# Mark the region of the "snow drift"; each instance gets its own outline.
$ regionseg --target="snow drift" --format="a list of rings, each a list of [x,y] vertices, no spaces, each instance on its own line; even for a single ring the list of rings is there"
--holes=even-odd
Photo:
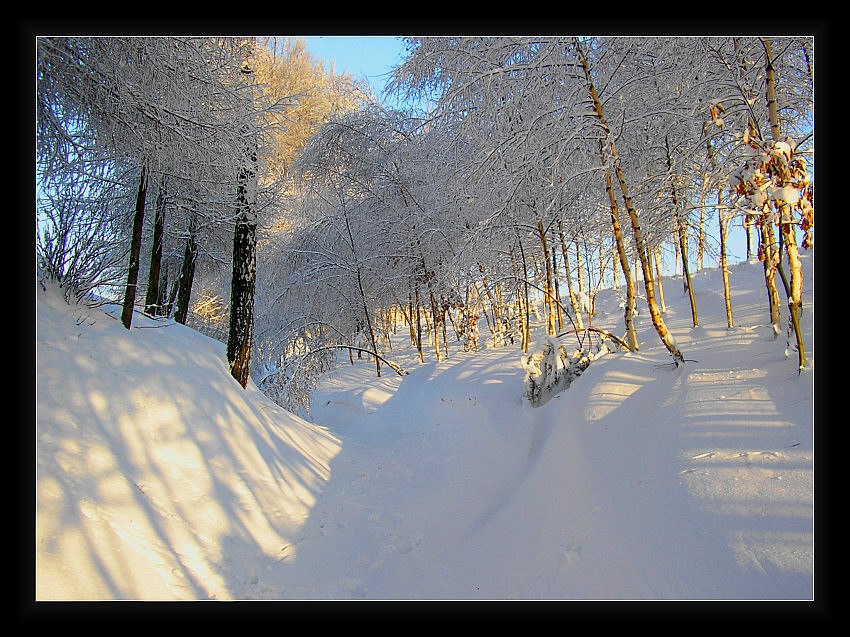
[[[523,397],[525,374],[521,350],[508,347],[464,354],[455,346],[448,361],[419,364],[400,336],[392,355],[412,373],[377,378],[366,359],[326,376],[313,398],[313,425],[282,410],[251,386],[245,391],[227,373],[223,346],[182,326],[138,317],[129,333],[106,312],[67,306],[53,290],[37,292],[36,599],[603,599],[812,599],[814,595],[813,259],[806,257],[805,325],[809,365],[800,375],[768,323],[761,264],[741,263],[731,270],[736,328],[726,329],[719,270],[705,269],[693,277],[701,324],[694,329],[680,279],[665,280],[668,308],[665,319],[689,363],[673,368],[646,315],[637,317],[640,352],[613,352],[592,361],[566,389],[534,408]],[[616,294],[601,292],[594,324],[616,333],[622,329]]]
[[[130,333],[110,313],[65,304],[57,290],[38,291],[37,334],[36,599],[228,599],[252,596],[257,558],[285,559],[329,476],[331,459],[340,451],[339,441],[327,431],[285,412],[252,387],[245,392],[228,373],[223,345],[180,325],[136,316]]]

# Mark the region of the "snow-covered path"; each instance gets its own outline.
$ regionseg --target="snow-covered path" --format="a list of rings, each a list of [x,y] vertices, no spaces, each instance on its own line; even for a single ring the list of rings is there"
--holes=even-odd
[[[704,292],[700,300],[707,316],[699,329],[691,326],[689,312],[668,309],[668,321],[680,345],[694,360],[679,370],[666,365],[666,353],[649,331],[648,319],[641,319],[646,344],[640,353],[616,355],[595,362],[571,388],[537,410],[520,401],[522,374],[518,351],[492,350],[416,367],[414,376],[376,379],[368,365],[341,369],[317,392],[313,416],[342,438],[342,452],[334,461],[331,481],[319,500],[321,532],[313,536],[316,553],[343,557],[322,570],[324,582],[301,592],[309,596],[337,582],[336,595],[344,597],[439,599],[803,599],[813,596],[813,433],[811,417],[812,375],[799,377],[765,327],[726,328],[722,313],[709,309],[723,300],[713,292]],[[757,288],[737,294],[739,324],[758,326],[764,310]],[[716,272],[705,271],[699,283],[709,290]]]
[[[36,576],[38,599],[568,599],[812,599],[814,575],[813,366],[800,376],[766,325],[758,264],[743,264],[734,270],[736,329],[726,330],[716,270],[703,271],[694,279],[702,326],[693,329],[685,299],[668,283],[667,322],[690,363],[673,369],[646,316],[638,318],[641,352],[611,354],[595,361],[570,388],[536,409],[522,401],[523,370],[518,349],[500,348],[465,354],[454,348],[448,361],[413,364],[399,347],[391,355],[412,372],[403,379],[388,370],[380,379],[365,359],[325,377],[314,397],[311,424],[289,414],[252,388],[245,392],[227,374],[222,345],[178,325],[163,326],[142,320],[129,334],[111,317],[65,307],[49,294],[39,300],[37,357]],[[621,320],[614,298],[599,297],[599,326],[617,331]],[[806,339],[812,344],[811,296],[805,317]]]

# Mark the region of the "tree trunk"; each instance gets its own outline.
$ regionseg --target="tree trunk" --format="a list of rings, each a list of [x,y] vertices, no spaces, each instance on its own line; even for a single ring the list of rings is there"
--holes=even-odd
[[[674,247],[674,266],[673,270],[674,274],[678,271],[680,267],[681,255],[681,249],[678,236],[678,232],[674,231],[671,241]],[[686,284],[683,280],[683,292]]]
[[[256,271],[256,241],[257,219],[253,201],[249,201],[247,181],[256,177],[248,170],[243,170],[238,189],[239,210],[234,233],[231,286],[229,330],[227,348],[227,358],[232,376],[238,381],[243,388],[247,387],[250,371],[251,350],[253,342],[253,311]]]
[[[603,111],[602,106],[591,78],[590,70],[578,39],[574,37],[574,44],[579,54],[589,93],[594,105],[596,115],[609,141],[609,153],[614,166],[615,172],[630,220],[639,258],[641,263],[644,279],[646,298],[652,322],[661,340],[673,358],[676,366],[685,363],[684,358],[675,343],[660,313],[655,296],[654,286],[647,258],[646,247],[636,211],[632,202],[613,139]]]
[[[381,369],[380,360],[378,353],[377,343],[372,319],[369,311],[364,289],[363,286],[361,272],[359,266],[358,266],[356,275],[358,287],[361,297],[362,305],[366,320],[373,352],[375,355],[376,373],[379,378],[381,375]]]
[[[169,270],[166,263],[166,268],[162,268],[160,279],[158,284],[159,294],[157,301],[157,305],[158,309],[157,314],[161,316],[169,316],[170,314],[168,302],[169,298]]]
[[[752,215],[746,215],[744,222],[746,233],[747,260],[751,261],[756,258],[757,251],[756,244],[755,227],[754,220]]]
[[[255,44],[252,40],[244,49],[242,71],[249,92],[246,107],[246,138],[249,144],[244,151],[243,163],[237,177],[237,210],[233,244],[229,329],[227,347],[227,358],[232,375],[243,388],[247,387],[250,374],[251,351],[253,344],[253,315],[256,275],[256,239],[257,225],[256,194],[258,185],[256,132],[252,128],[251,119],[255,118],[253,101],[254,81],[252,58]]]
[[[698,272],[703,269],[704,261],[705,244],[706,236],[705,216],[706,196],[705,184],[702,186],[700,195],[699,220],[697,254],[697,261],[696,265]]]
[[[554,296],[556,316],[557,330],[562,332],[563,328],[562,303],[560,292],[560,287],[557,266],[557,251],[553,245],[551,252],[552,266],[553,276]]]
[[[723,283],[725,307],[728,329],[734,326],[731,302],[731,294],[729,284],[729,274],[727,256],[728,233],[729,221],[723,211],[722,190],[720,183],[717,184],[717,202],[716,209],[718,214],[720,247],[719,262]],[[713,170],[716,166],[711,140],[707,138],[706,142],[708,158]],[[748,238],[747,245],[748,255],[748,260],[750,255],[749,236]],[[703,128],[705,132],[705,125]]]
[[[442,327],[443,339],[445,358],[448,359],[449,357],[448,339],[447,336],[446,315],[448,314],[448,310],[440,307]]]
[[[619,255],[618,258],[612,259],[612,286],[614,290],[619,289]]]
[[[416,332],[413,318],[414,308],[413,297],[412,293],[408,290],[408,313],[407,320],[409,332],[410,343],[412,347],[416,347]]]
[[[579,303],[573,287],[572,279],[570,271],[570,263],[568,253],[568,249],[560,222],[559,223],[559,234],[561,246],[562,257],[564,262],[565,276],[571,305],[576,318],[575,322],[577,328],[583,328],[584,326]]]
[[[343,215],[351,251],[354,258],[356,270],[356,281],[369,335],[373,353],[375,354],[376,373],[379,378],[381,375],[381,368],[380,359],[378,355],[377,341],[372,318],[370,313],[363,283],[361,269],[354,238],[350,225],[348,213],[343,205],[342,213]]]
[[[663,290],[663,284],[661,262],[661,246],[658,246],[652,250],[652,255],[654,260],[656,276],[656,281],[658,286],[659,298],[662,313],[667,312],[666,307]]]
[[[610,170],[605,169],[605,186],[608,196],[612,229],[619,262],[624,275],[626,290],[626,306],[624,310],[624,319],[626,330],[626,340],[631,350],[637,352],[639,347],[634,320],[634,316],[636,305],[636,294],[634,280],[626,251],[625,244],[619,219],[619,210],[614,193]],[[602,140],[600,140],[600,148],[603,164],[607,160]]]
[[[521,347],[524,353],[528,353],[530,345],[530,319],[529,296],[529,287],[527,279],[527,264],[523,245],[518,235],[517,238],[521,260],[519,264],[514,260],[513,266],[517,276],[517,303],[520,321],[521,321]]]
[[[145,304],[145,312],[150,315],[160,314],[159,306],[160,296],[159,290],[161,270],[162,252],[162,238],[164,229],[165,207],[165,189],[164,178],[160,178],[157,196],[149,273]]]
[[[145,203],[147,187],[147,166],[144,162],[141,167],[136,202],[133,225],[127,282],[126,286],[121,319],[125,328],[129,330],[131,326],[137,285],[140,259],[142,232],[145,210]]]
[[[482,280],[481,285],[483,289],[491,308],[493,328],[493,347],[497,347],[499,338],[501,338],[504,346],[504,340],[503,336],[504,330],[501,313],[500,300],[497,300],[489,289],[489,285],[486,275]],[[480,272],[483,272],[483,266],[479,265]],[[495,293],[500,296],[497,288]]]
[[[790,293],[786,294],[789,310],[789,319],[797,341],[798,357],[798,369],[803,370],[806,361],[801,329],[802,307],[802,287],[803,283],[802,266],[799,256],[790,205],[785,200],[778,202],[780,231],[782,236],[785,249],[789,261],[790,275]],[[766,96],[773,140],[777,142],[781,141],[781,133],[776,96],[775,77],[770,39],[764,38],[762,43],[765,50],[766,62]],[[784,185],[790,185],[790,176],[783,171],[780,178]],[[781,252],[779,256],[781,261]]]
[[[676,220],[680,249],[682,256],[682,264],[683,276],[685,283],[685,288],[688,294],[692,315],[692,319],[693,327],[699,327],[697,311],[690,272],[687,242],[687,234],[685,226],[678,209],[675,194],[673,196],[674,214]]]
[[[585,282],[584,278],[582,261],[579,243],[577,240],[574,242],[576,254],[577,274],[577,278],[579,293],[585,293]]]
[[[420,299],[420,295],[418,285],[415,288],[415,300],[416,322],[416,346],[419,363],[424,363],[424,356],[422,342],[421,308]]]
[[[771,222],[766,214],[761,220],[761,242],[760,246],[765,274],[765,284],[767,292],[769,307],[769,315],[775,338],[779,333],[780,316],[779,311],[780,302],[775,279],[780,257],[772,228]]]
[[[555,301],[553,291],[553,279],[548,246],[542,221],[538,221],[537,229],[541,244],[546,276],[544,290],[545,304],[548,309],[547,316],[547,334],[553,337],[556,333],[556,327],[555,320],[556,314]]]
[[[731,295],[729,283],[729,273],[727,257],[727,249],[729,220],[725,218],[722,207],[722,191],[718,187],[717,198],[717,208],[719,223],[720,253],[719,257],[723,283],[726,315],[728,329],[734,326],[731,302]]]
[[[175,321],[182,324],[186,324],[191,295],[198,249],[194,226],[194,218],[190,220],[189,233],[186,241],[180,275],[177,290]]]

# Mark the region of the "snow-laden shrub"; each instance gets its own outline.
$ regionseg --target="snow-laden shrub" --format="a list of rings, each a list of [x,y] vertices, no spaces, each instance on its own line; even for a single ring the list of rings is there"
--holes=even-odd
[[[535,352],[524,357],[522,363],[526,371],[524,396],[533,406],[542,406],[553,396],[568,388],[574,380],[584,372],[593,360],[618,349],[609,339],[603,337],[594,345],[582,350],[576,349],[571,353],[553,337],[546,337],[537,348]]]
[[[126,275],[126,257],[127,251],[121,206],[117,204],[114,185],[101,183],[78,174],[64,173],[60,176],[46,176],[40,181],[36,201],[36,266],[39,279],[57,284],[68,302],[77,302],[90,298],[93,291],[123,286]]]

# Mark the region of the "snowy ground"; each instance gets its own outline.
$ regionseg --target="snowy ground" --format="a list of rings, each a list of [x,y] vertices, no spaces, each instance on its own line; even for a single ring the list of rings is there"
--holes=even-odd
[[[813,258],[807,256],[805,326],[810,362],[802,375],[769,330],[761,264],[734,265],[731,278],[736,329],[726,330],[719,271],[710,268],[696,275],[694,284],[701,326],[694,329],[680,280],[665,279],[666,319],[689,363],[675,370],[645,315],[638,318],[641,352],[612,354],[594,362],[570,388],[537,409],[522,402],[523,376],[519,349],[500,348],[467,355],[454,346],[449,361],[416,363],[400,337],[389,356],[411,370],[403,379],[387,369],[379,380],[369,362],[344,366],[323,381],[313,400],[313,425],[286,412],[251,387],[245,392],[227,375],[223,346],[182,326],[138,318],[130,333],[103,311],[68,307],[51,291],[37,291],[37,426],[35,588],[36,600],[352,599],[357,600],[809,600],[814,598]],[[622,334],[622,314],[609,290],[600,296],[595,324]]]

